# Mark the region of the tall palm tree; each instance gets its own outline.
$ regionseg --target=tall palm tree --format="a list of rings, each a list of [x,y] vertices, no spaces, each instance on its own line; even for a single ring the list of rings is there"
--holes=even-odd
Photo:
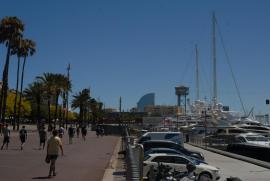
[[[6,103],[8,88],[8,81],[9,65],[10,59],[11,49],[14,44],[15,40],[16,40],[21,37],[24,30],[24,25],[20,19],[16,17],[6,17],[1,20],[0,25],[0,43],[5,44],[7,48],[7,52],[5,64],[3,72],[2,82],[3,82],[0,99],[0,116],[3,120],[5,119]]]
[[[23,88],[24,74],[26,59],[28,56],[32,56],[36,51],[36,46],[35,42],[29,39],[24,39],[26,40],[21,40],[21,49],[22,49],[20,53],[23,58],[24,58],[22,70],[21,75],[21,85],[20,89],[19,106],[18,112],[17,125],[17,130],[19,130],[20,114],[21,108],[20,110],[21,104]]]
[[[47,86],[48,101],[49,119],[49,125],[51,126],[50,114],[50,110],[51,98],[53,98],[55,107],[54,118],[54,128],[56,125],[56,121],[58,118],[58,105],[60,94],[67,90],[69,90],[71,89],[71,85],[68,79],[65,75],[61,74],[48,73],[44,73],[43,76],[39,77],[36,78],[40,79],[44,84],[46,88]]]
[[[66,124],[66,128],[67,126],[67,119],[66,119],[68,112],[68,105],[67,107],[68,102],[67,98],[68,92],[71,92],[71,89],[72,85],[70,79],[69,81],[69,77],[64,76],[63,78],[62,91],[62,96],[61,94],[63,103],[62,105],[64,109],[63,116],[62,115],[63,121],[65,118]]]
[[[28,86],[29,87],[25,89],[24,94],[27,100],[31,102],[31,104],[33,107],[37,107],[37,117],[34,116],[37,121],[38,128],[41,120],[41,104],[43,96],[44,88],[42,83],[37,81],[36,81],[34,82]],[[34,113],[31,114],[35,115]],[[32,110],[33,112],[33,109]]]
[[[12,49],[11,53],[12,55],[16,54],[18,59],[17,64],[17,71],[16,86],[16,90],[14,104],[13,113],[14,111],[12,124],[13,126],[13,130],[15,130],[17,114],[16,113],[18,104],[17,106],[17,102],[18,93],[19,77],[20,62],[20,58],[22,57],[22,52],[23,50],[21,44],[22,42],[20,38],[17,40],[16,41],[15,45]]]
[[[44,73],[43,76],[40,76],[36,77],[38,81],[39,79],[43,84],[44,89],[47,101],[48,111],[48,121],[49,127],[48,125],[48,130],[50,130],[52,126],[51,123],[51,100],[53,97],[53,91],[55,82],[54,79],[54,74],[52,73]]]
[[[55,80],[54,88],[55,104],[55,108],[54,121],[55,119],[54,124],[54,128],[56,125],[56,120],[58,120],[58,106],[59,98],[61,94],[63,91],[63,87],[65,87],[66,81],[67,79],[65,75],[61,74],[54,74],[54,82]]]
[[[90,94],[90,89],[84,89],[78,93],[76,93],[73,97],[72,103],[71,106],[74,110],[75,109],[79,108],[79,115],[80,123],[82,123],[84,119],[85,112],[87,111],[87,108],[91,99]]]

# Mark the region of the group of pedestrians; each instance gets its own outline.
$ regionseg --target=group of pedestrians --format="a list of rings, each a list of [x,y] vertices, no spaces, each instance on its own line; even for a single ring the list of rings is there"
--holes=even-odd
[[[97,125],[96,130],[95,129],[97,137],[102,136],[105,134],[105,131],[103,126],[99,125]]]
[[[86,126],[82,126],[82,127],[78,125],[77,126],[75,129],[71,124],[68,129],[69,143],[70,144],[74,143],[73,142],[73,139],[75,135],[75,131],[76,131],[77,137],[78,139],[80,134],[81,133],[83,140],[86,141],[87,130]]]
[[[0,126],[2,127],[1,130],[1,135],[3,135],[3,143],[1,147],[1,151],[2,149],[3,151],[4,145],[7,150],[8,148],[8,147],[10,140],[10,132],[9,125],[6,123],[4,127]],[[21,126],[23,127],[19,130],[19,136],[21,144],[20,145],[20,149],[23,150],[24,143],[26,142],[27,136],[27,132],[25,128],[25,126]]]
[[[51,176],[56,176],[55,165],[57,159],[59,154],[59,150],[61,151],[61,155],[64,155],[64,153],[62,141],[64,134],[65,130],[62,126],[58,129],[53,128],[51,134],[53,135],[47,140],[47,133],[46,129],[44,125],[43,125],[38,128],[39,142],[39,149],[45,149],[46,141],[47,141],[46,159],[44,160],[48,163],[50,163],[49,173],[48,178],[53,177]],[[87,130],[86,126],[77,126],[76,129],[71,125],[70,125],[68,129],[69,144],[73,144],[73,139],[75,135],[75,130],[77,134],[78,139],[81,132],[82,140],[86,141]],[[11,132],[8,124],[4,124],[4,126],[1,126],[0,130],[1,134],[1,137],[3,134],[3,143],[1,147],[1,150],[5,147],[7,150],[9,145]],[[19,130],[20,148],[22,151],[27,138],[27,131],[25,126],[21,126],[23,127]]]

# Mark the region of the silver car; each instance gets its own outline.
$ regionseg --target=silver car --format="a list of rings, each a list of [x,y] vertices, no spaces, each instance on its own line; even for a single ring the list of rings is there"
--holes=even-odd
[[[147,158],[146,158],[144,162],[143,173],[144,178],[148,177],[150,173],[150,167],[153,166],[155,167],[153,168],[157,168],[159,163],[170,166],[171,168],[177,170],[175,171],[183,172],[187,171],[186,166],[189,162],[196,166],[196,168],[194,172],[196,175],[197,179],[199,179],[203,177],[205,178],[206,177],[212,180],[219,180],[220,178],[220,173],[219,169],[215,167],[201,162],[197,162],[196,160],[193,160],[181,155],[160,153],[156,154],[149,154]]]

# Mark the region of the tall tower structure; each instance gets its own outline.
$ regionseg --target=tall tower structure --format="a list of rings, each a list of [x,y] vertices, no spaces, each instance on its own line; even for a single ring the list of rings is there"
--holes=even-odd
[[[186,115],[186,96],[189,95],[189,87],[182,86],[178,86],[176,87],[175,88],[175,93],[177,97],[177,106],[181,107],[181,97],[184,96],[184,102],[185,100],[184,105],[185,110],[184,108],[184,110]]]

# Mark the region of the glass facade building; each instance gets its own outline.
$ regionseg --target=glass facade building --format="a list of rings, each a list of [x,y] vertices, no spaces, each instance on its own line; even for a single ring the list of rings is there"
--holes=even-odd
[[[144,112],[144,107],[147,106],[151,105],[155,105],[155,94],[153,93],[149,93],[145,95],[141,97],[141,98],[137,104],[138,113],[139,112]]]

